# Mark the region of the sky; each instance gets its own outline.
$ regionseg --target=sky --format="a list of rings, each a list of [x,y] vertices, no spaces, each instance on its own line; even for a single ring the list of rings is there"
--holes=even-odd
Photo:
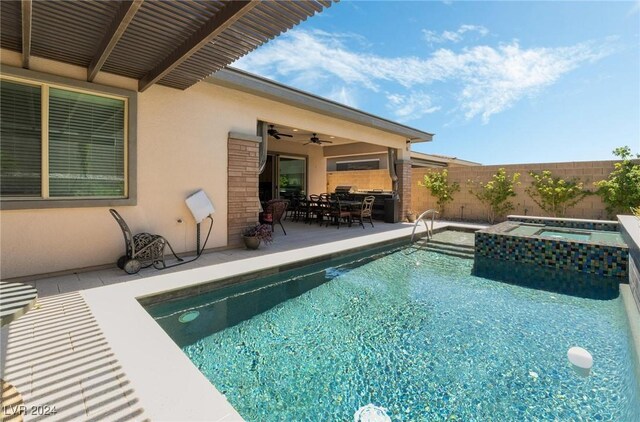
[[[348,1],[343,0],[237,61],[233,66],[373,114],[434,134],[434,142],[414,144],[414,151],[448,155],[485,164],[504,164],[615,159],[610,151],[619,146],[627,145],[640,154],[640,1],[498,1]]]

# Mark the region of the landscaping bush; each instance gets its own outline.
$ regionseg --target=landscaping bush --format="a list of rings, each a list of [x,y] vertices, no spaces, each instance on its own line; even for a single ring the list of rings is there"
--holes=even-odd
[[[633,155],[629,146],[625,146],[614,149],[613,154],[623,161],[614,164],[615,168],[610,174],[608,178],[594,183],[597,188],[596,193],[601,196],[606,205],[606,207],[609,218],[615,218],[615,214],[628,214],[631,208],[640,207],[640,164],[634,163],[631,159]],[[636,154],[636,158],[640,158],[640,154]]]
[[[533,179],[530,187],[526,188],[526,192],[541,209],[553,217],[563,217],[567,209],[575,205],[591,192],[584,189],[584,185],[579,179],[575,178],[568,180],[553,176],[550,171],[545,170],[540,173],[528,172]]]
[[[504,168],[500,168],[497,173],[492,176],[492,180],[486,183],[469,180],[468,182],[471,187],[469,191],[472,194],[488,208],[488,220],[492,225],[496,218],[506,216],[508,212],[514,209],[514,205],[509,199],[516,196],[514,187],[519,184],[518,180],[520,176],[519,172],[509,176]]]
[[[418,184],[428,189],[433,197],[437,198],[438,211],[442,214],[444,214],[444,208],[447,202],[453,201],[453,194],[459,191],[460,189],[459,183],[455,182],[449,184],[448,179],[448,171],[445,169],[440,172],[430,172],[424,175],[423,181]]]

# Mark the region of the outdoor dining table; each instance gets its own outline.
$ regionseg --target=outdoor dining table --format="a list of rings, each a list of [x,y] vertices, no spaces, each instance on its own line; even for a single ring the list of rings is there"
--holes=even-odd
[[[35,305],[37,298],[37,290],[33,287],[26,284],[18,283],[0,282],[0,326],[4,326],[20,317],[30,310]]]

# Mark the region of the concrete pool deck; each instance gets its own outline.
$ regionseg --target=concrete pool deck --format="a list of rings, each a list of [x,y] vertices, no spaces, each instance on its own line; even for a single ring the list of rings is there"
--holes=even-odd
[[[24,420],[40,420],[48,417],[37,413],[40,409],[56,407],[56,414],[47,416],[57,420],[90,419],[131,420],[241,420],[240,416],[226,400],[197,369],[140,305],[137,298],[235,276],[262,269],[274,268],[370,245],[411,236],[413,224],[393,224],[377,223],[375,228],[345,227],[339,229],[287,222],[288,235],[284,236],[277,227],[273,244],[255,251],[236,249],[207,253],[196,262],[161,272],[151,268],[131,277],[118,269],[93,271],[39,279],[32,282],[41,294],[40,306],[17,321],[2,328],[1,377],[14,385],[21,395],[28,413],[35,405],[35,412],[24,414]],[[434,228],[453,227],[476,230],[487,226],[442,221],[435,223]]]

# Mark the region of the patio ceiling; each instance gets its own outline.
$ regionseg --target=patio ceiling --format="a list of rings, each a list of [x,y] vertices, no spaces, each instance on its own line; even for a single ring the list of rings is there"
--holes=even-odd
[[[269,135],[269,142],[275,143],[288,142],[292,142],[301,145],[307,144],[309,140],[314,134],[319,138],[330,143],[322,144],[322,146],[348,144],[358,142],[350,139],[338,137],[331,135],[300,128],[296,128],[279,124],[267,123],[280,133],[281,139],[279,140]],[[318,147],[318,144],[309,144],[310,147]],[[290,135],[292,137],[283,136],[281,134]]]
[[[254,49],[331,5],[334,0],[279,1],[238,0],[208,1],[181,0],[165,1],[150,0],[114,1],[87,0],[83,1],[52,0],[44,1],[3,1],[0,11],[0,47],[23,53],[23,68],[29,68],[30,56],[36,56],[80,66],[87,68],[87,80],[92,81],[100,71],[137,79],[139,91],[144,91],[155,83],[179,89],[185,89],[228,65]]]

